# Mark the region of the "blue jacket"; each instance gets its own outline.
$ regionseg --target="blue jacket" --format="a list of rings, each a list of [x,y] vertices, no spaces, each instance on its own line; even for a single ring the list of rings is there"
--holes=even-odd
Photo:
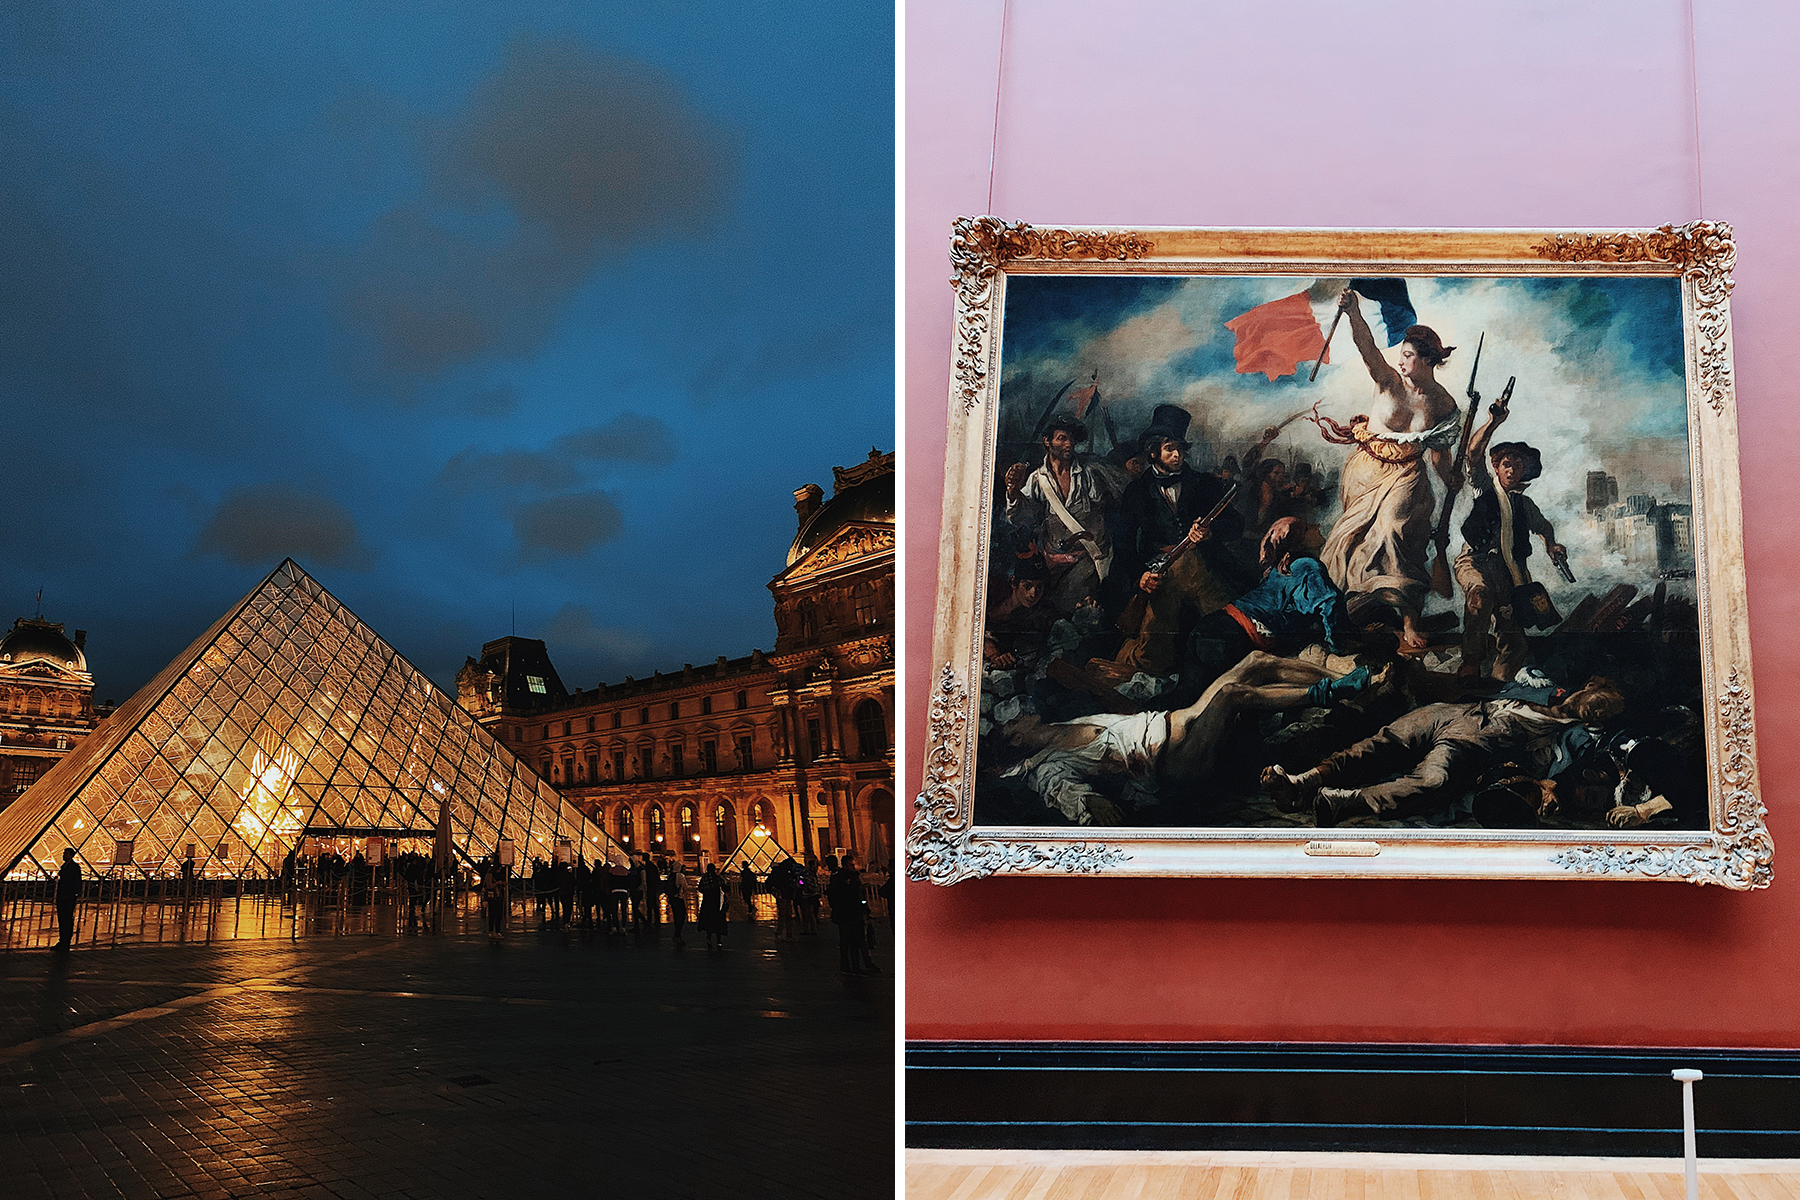
[[[1329,579],[1322,564],[1314,557],[1293,558],[1286,576],[1271,568],[1259,585],[1233,602],[1233,608],[1267,628],[1276,637],[1307,639],[1311,637],[1314,619],[1322,624],[1327,648],[1334,653],[1343,653],[1351,634],[1343,595]]]

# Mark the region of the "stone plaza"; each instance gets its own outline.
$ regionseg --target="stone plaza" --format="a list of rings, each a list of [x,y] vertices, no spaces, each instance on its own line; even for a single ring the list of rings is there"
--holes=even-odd
[[[731,922],[729,949],[709,952],[697,931],[677,950],[666,924],[655,939],[541,930],[532,918],[494,947],[478,932],[418,936],[362,935],[53,951],[17,950],[0,955],[0,1146],[9,1197],[306,1198],[581,1196],[664,1197],[868,1197],[893,1195],[893,975],[848,976],[838,973],[834,929],[777,943],[772,922]],[[891,964],[891,926],[883,922],[879,960]]]

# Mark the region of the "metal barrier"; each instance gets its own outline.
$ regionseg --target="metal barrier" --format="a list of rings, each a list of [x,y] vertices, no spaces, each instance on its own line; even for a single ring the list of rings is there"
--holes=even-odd
[[[72,944],[79,947],[172,944],[208,944],[221,940],[317,937],[390,936],[440,932],[461,933],[477,931],[481,918],[476,900],[455,878],[413,887],[405,877],[376,873],[358,876],[303,878],[285,884],[280,877],[209,879],[178,875],[110,874],[84,879]],[[52,947],[58,942],[54,879],[0,881],[0,951]]]

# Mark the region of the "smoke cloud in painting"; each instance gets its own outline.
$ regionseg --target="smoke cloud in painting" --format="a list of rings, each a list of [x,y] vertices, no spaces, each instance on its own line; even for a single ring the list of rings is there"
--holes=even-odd
[[[1419,319],[1456,350],[1436,376],[1462,405],[1478,339],[1485,335],[1477,386],[1485,409],[1512,376],[1517,378],[1508,419],[1495,439],[1525,441],[1542,451],[1544,472],[1529,493],[1555,526],[1579,583],[1565,584],[1544,564],[1535,572],[1564,611],[1582,595],[1625,582],[1642,585],[1645,573],[1604,547],[1602,530],[1587,514],[1589,472],[1612,475],[1620,501],[1642,494],[1660,503],[1691,504],[1679,284],[1674,279],[1501,279],[1417,278],[1406,281]],[[1329,328],[1344,281],[1291,278],[1109,279],[1027,276],[1009,281],[1002,383],[1002,456],[1030,440],[1030,423],[1066,382],[1095,380],[1119,438],[1129,440],[1146,427],[1156,404],[1174,404],[1190,412],[1194,465],[1209,470],[1229,454],[1242,455],[1268,427],[1305,410],[1343,422],[1369,411],[1375,392],[1346,325],[1340,324],[1316,381],[1308,383],[1309,363],[1279,380],[1236,373],[1228,321],[1261,304],[1306,291],[1322,330]],[[1286,426],[1268,452],[1291,463],[1307,460],[1329,480],[1341,469],[1348,451],[1321,439],[1314,425],[1302,418]],[[1365,300],[1363,309],[1379,344],[1386,345],[1378,305]],[[1333,495],[1318,515],[1327,528],[1337,514]],[[1452,525],[1460,525],[1472,497],[1465,489]],[[1670,591],[1692,589],[1671,580]]]

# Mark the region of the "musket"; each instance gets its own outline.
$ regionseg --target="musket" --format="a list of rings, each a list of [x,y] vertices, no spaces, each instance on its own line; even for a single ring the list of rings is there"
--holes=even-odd
[[[1198,543],[1191,528],[1181,542],[1160,553],[1146,563],[1144,572],[1163,578],[1177,561]],[[1140,630],[1149,601],[1149,595],[1139,589],[1117,619],[1116,627],[1134,637]],[[1196,523],[1199,527],[1209,529],[1212,522],[1222,515],[1240,489],[1238,483],[1232,483],[1212,509]]]
[[[1454,503],[1460,489],[1447,487],[1442,510],[1434,538],[1437,554],[1432,571],[1431,588],[1435,594],[1447,598],[1453,594],[1448,556],[1449,524]],[[1455,460],[1459,475],[1466,473],[1466,456],[1472,437],[1475,415],[1480,403],[1480,394],[1475,388],[1485,334],[1484,330],[1479,338],[1466,393],[1468,400]],[[1507,394],[1511,392],[1511,380],[1508,381]]]
[[[1034,428],[1030,440],[1030,444],[1035,445],[1042,439],[1044,429],[1055,411],[1062,397],[1073,385],[1076,380],[1071,379],[1058,390],[1055,395],[1043,411]]]

